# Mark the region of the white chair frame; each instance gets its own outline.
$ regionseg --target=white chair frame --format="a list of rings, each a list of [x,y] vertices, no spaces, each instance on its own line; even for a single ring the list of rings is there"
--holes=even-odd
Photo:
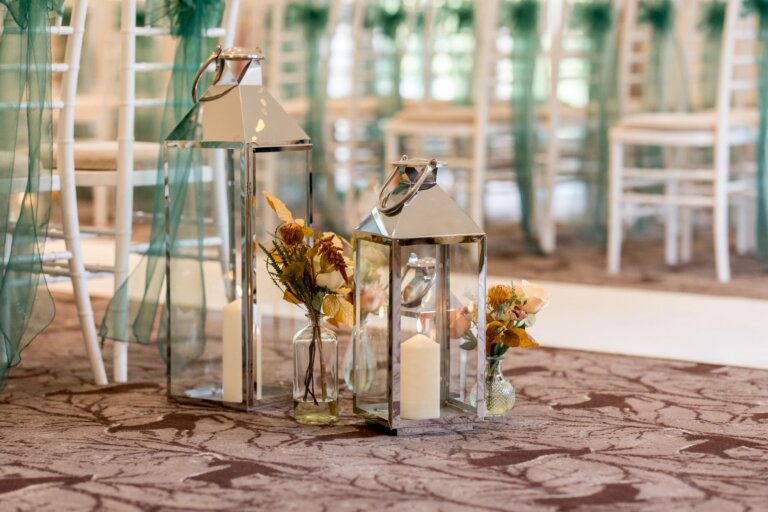
[[[173,64],[161,62],[136,62],[136,41],[138,37],[166,37],[171,33],[168,27],[136,26],[136,0],[122,0],[121,24],[120,91],[121,98],[118,115],[118,154],[117,167],[114,171],[104,170],[78,170],[76,174],[78,187],[114,187],[116,191],[114,236],[115,240],[115,260],[113,268],[99,267],[101,271],[110,270],[114,271],[114,290],[118,290],[128,277],[130,269],[130,256],[132,249],[140,251],[143,247],[131,247],[133,215],[133,187],[155,185],[159,170],[154,168],[138,170],[134,168],[135,114],[137,108],[163,108],[166,98],[137,98],[135,83],[137,73],[154,73],[169,72]],[[219,39],[225,48],[233,45],[238,8],[240,0],[227,0],[222,27],[207,29],[206,36]],[[116,342],[113,346],[113,379],[117,382],[128,382],[128,343]],[[223,207],[226,203],[224,184],[213,178],[214,193]],[[223,213],[217,221],[224,222],[227,216]],[[118,328],[127,330],[127,326],[118,326]],[[226,229],[219,229],[220,233],[226,233]]]
[[[89,0],[71,0],[72,8],[70,26],[63,25],[61,16],[56,16],[54,24],[48,29],[52,37],[67,37],[64,62],[51,64],[50,69],[53,74],[59,73],[61,77],[61,96],[59,100],[53,100],[49,108],[58,112],[56,140],[56,168],[49,183],[41,183],[42,187],[50,186],[52,190],[60,192],[62,223],[61,232],[51,225],[49,232],[49,239],[61,238],[65,243],[66,251],[46,252],[43,256],[43,271],[47,276],[69,278],[72,283],[81,331],[94,380],[97,385],[107,385],[107,379],[97,335],[93,311],[87,285],[87,278],[80,238],[80,227],[77,204],[73,153],[76,93],[85,24]],[[19,190],[23,191],[27,184],[19,183]],[[8,13],[3,9],[1,19]],[[28,107],[22,103],[21,108]]]
[[[756,89],[757,81],[743,81],[735,78],[735,67],[756,64],[755,55],[737,56],[735,50],[736,40],[747,40],[755,35],[736,29],[741,4],[740,0],[727,0],[726,15],[721,52],[716,111],[682,114],[655,127],[631,122],[632,116],[621,121],[610,132],[611,153],[609,207],[609,232],[607,252],[607,266],[610,273],[619,273],[626,206],[650,209],[654,214],[660,206],[666,217],[666,254],[668,263],[677,263],[677,242],[679,234],[678,208],[712,208],[714,217],[713,230],[717,279],[722,282],[730,281],[729,244],[729,198],[748,195],[752,185],[749,180],[733,179],[729,167],[730,149],[755,144],[756,140],[754,127],[737,126],[732,106],[735,94]],[[690,169],[637,169],[624,167],[624,148],[629,145],[649,145],[670,148],[714,148],[714,164],[712,168]],[[619,78],[625,82],[623,89],[627,90],[628,58],[633,40],[633,24],[637,14],[637,0],[629,0],[625,14],[622,48],[622,71]],[[654,184],[663,183],[666,191],[662,194],[638,193],[637,189],[650,181]],[[708,117],[714,121],[698,129],[685,128],[692,122],[700,121]],[[706,187],[696,186],[703,182],[707,183]],[[685,189],[680,189],[681,184],[688,185]],[[651,113],[646,119],[655,119]]]

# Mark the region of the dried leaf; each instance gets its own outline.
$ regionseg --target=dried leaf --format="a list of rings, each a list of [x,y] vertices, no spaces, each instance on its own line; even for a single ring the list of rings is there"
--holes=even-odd
[[[340,324],[345,325],[351,327],[354,323],[354,308],[352,304],[348,301],[344,299],[339,299],[339,303],[340,307],[336,314],[334,315],[334,319]]]
[[[327,316],[331,318],[335,317],[340,308],[340,299],[333,294],[326,295],[322,305],[322,312]]]
[[[290,291],[286,290],[283,296],[283,300],[284,300],[290,303],[300,305],[302,304]]]
[[[294,220],[292,215],[290,211],[281,200],[274,196],[264,191],[263,194],[270,207],[276,212],[278,218],[283,222],[293,222]]]

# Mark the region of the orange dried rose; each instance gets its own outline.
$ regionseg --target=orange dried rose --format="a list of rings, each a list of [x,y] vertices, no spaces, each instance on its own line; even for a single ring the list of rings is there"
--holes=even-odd
[[[303,226],[295,222],[286,222],[279,227],[279,234],[284,243],[291,246],[300,245],[304,240],[304,231]]]

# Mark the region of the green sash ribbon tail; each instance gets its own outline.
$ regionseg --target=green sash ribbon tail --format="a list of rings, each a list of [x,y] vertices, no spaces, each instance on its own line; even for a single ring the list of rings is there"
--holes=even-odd
[[[326,147],[325,108],[327,97],[327,82],[323,74],[323,57],[321,49],[327,30],[330,12],[330,8],[327,2],[318,2],[314,0],[289,4],[286,9],[286,26],[290,28],[297,27],[303,31],[306,48],[305,68],[306,72],[306,94],[309,103],[305,128],[312,141],[312,152],[311,157],[314,194],[314,204],[318,208],[322,223],[327,229],[337,232],[342,232],[344,223],[340,217],[339,196],[336,190],[333,171],[330,165]]]
[[[398,30],[406,18],[406,11],[401,3],[397,1],[396,8],[392,9],[389,5],[375,4],[369,4],[365,17],[365,27],[369,29],[377,28],[390,44],[387,53],[381,56],[386,58],[386,68],[390,75],[390,81],[389,96],[381,98],[379,102],[378,114],[380,118],[388,118],[402,109],[402,98],[400,92],[402,48],[398,43]]]
[[[615,116],[616,82],[616,53],[614,22],[614,9],[611,0],[591,0],[575,4],[573,14],[573,26],[583,30],[587,37],[588,43],[585,59],[589,70],[588,75],[589,79],[588,140],[584,147],[584,162],[596,164],[596,174],[589,204],[590,229],[589,238],[600,242],[604,241],[607,217],[607,194],[609,163],[608,131]]]
[[[43,257],[50,213],[53,158],[53,135],[51,101],[51,48],[49,30],[51,12],[63,13],[63,0],[0,0],[0,5],[5,11],[3,32],[0,36],[0,152],[0,391],[4,388],[11,368],[21,362],[21,353],[53,320],[56,310],[43,273]]]
[[[746,13],[755,13],[758,17],[758,88],[759,127],[757,145],[756,204],[757,213],[756,226],[756,243],[755,250],[757,259],[762,263],[768,265],[768,161],[768,153],[766,149],[766,138],[768,134],[768,0],[745,0],[744,5]]]
[[[514,170],[520,196],[521,212],[521,224],[525,243],[531,252],[541,253],[534,224],[535,188],[535,157],[537,141],[536,132],[536,103],[534,93],[534,85],[538,52],[538,21],[540,6],[538,0],[515,0],[507,5],[503,21],[510,27],[513,39],[513,48],[511,57],[512,75],[511,110],[512,115],[513,157]]]
[[[110,301],[100,329],[100,337],[122,342],[130,341],[148,345],[157,326],[158,312],[162,309],[162,318],[158,330],[158,348],[162,357],[166,357],[167,325],[171,324],[172,371],[180,370],[200,356],[205,348],[206,300],[203,272],[204,226],[206,200],[202,172],[202,153],[196,149],[177,150],[167,156],[161,146],[157,167],[158,175],[154,190],[154,206],[149,246],[138,265]],[[223,0],[166,0],[150,14],[153,24],[169,22],[172,35],[177,39],[173,69],[167,93],[161,132],[164,136],[170,132],[193,105],[191,94],[193,79],[200,65],[214,49],[216,41],[206,35],[206,31],[219,25],[223,14]],[[172,271],[173,275],[183,274],[185,301],[167,306],[161,294],[166,287],[165,264],[166,248],[175,256]],[[163,171],[167,159],[168,163],[169,214],[166,226],[165,205],[165,179]],[[140,299],[130,297],[129,290],[139,290]]]

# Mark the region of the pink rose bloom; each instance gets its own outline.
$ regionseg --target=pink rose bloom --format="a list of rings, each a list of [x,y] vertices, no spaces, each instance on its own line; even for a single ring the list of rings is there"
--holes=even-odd
[[[361,307],[363,311],[370,312],[376,312],[385,304],[386,298],[386,294],[382,288],[377,285],[370,285],[362,289],[360,295]]]
[[[537,314],[548,302],[548,299],[544,290],[542,287],[535,285],[525,280],[514,283],[516,295],[522,295],[527,301],[521,308],[529,315]]]

